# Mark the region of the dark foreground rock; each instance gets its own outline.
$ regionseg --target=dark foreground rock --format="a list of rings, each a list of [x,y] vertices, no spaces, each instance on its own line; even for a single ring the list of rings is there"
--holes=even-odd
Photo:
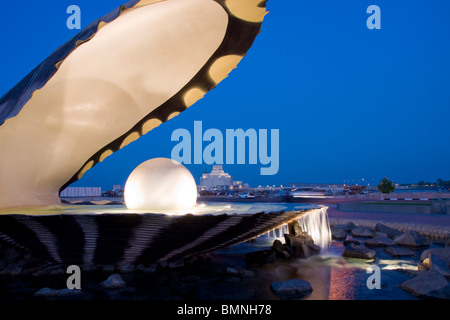
[[[297,258],[308,259],[311,255],[319,253],[320,247],[314,243],[314,241],[310,235],[303,231],[300,235],[284,234],[285,240],[285,248],[289,250],[289,252],[293,252],[293,256]]]
[[[422,236],[417,232],[412,230],[409,231],[399,236],[394,239],[395,243],[402,246],[414,247],[429,246],[429,242]]]
[[[432,292],[444,289],[448,285],[448,281],[443,275],[436,271],[432,270],[419,272],[417,276],[404,282],[400,286],[401,288],[417,296],[422,297],[433,296]]]
[[[363,245],[359,245],[351,244],[347,246],[346,247],[344,251],[342,256],[350,258],[367,259],[372,259],[374,258],[376,253],[375,250],[370,249]]]
[[[286,247],[281,241],[277,239],[276,241],[275,239],[271,248],[276,254],[277,257],[279,258],[286,259],[291,257],[292,251],[290,252]]]
[[[298,299],[310,294],[313,290],[309,282],[302,279],[292,279],[285,281],[273,282],[271,285],[271,290],[278,298],[283,299]]]

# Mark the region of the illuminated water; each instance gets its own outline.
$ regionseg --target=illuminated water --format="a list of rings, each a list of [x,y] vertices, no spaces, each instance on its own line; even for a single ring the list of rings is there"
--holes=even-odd
[[[322,207],[311,211],[297,219],[302,230],[308,233],[313,239],[315,244],[316,244],[326,251],[329,247],[332,239],[331,234],[330,226],[328,220],[327,209],[326,207]],[[289,233],[288,226],[284,225],[279,228],[268,232],[266,236],[269,240],[273,241],[275,239],[284,240],[284,234]]]

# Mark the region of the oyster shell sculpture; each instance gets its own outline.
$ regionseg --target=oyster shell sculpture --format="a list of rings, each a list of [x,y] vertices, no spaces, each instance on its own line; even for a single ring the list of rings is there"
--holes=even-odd
[[[91,23],[77,35],[59,48],[0,99],[0,208],[56,205],[60,204],[59,193],[69,185],[82,177],[85,172],[110,155],[191,106],[224,79],[246,54],[259,32],[266,12],[264,0],[132,0],[103,17]]]

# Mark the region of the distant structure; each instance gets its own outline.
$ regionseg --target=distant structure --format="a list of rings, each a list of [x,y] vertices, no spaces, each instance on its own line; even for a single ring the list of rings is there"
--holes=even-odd
[[[63,198],[67,198],[86,197],[101,197],[102,195],[102,191],[101,187],[68,187],[61,192],[60,197]]]
[[[233,180],[232,176],[224,172],[222,165],[213,165],[213,170],[209,173],[203,173],[200,179],[200,190],[230,190],[233,185]]]
[[[248,190],[250,187],[248,183],[243,183],[243,181],[233,181],[233,184],[231,188],[233,190]]]

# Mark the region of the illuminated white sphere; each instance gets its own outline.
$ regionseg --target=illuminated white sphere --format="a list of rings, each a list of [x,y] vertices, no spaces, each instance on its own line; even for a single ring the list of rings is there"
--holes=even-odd
[[[134,169],[127,180],[124,191],[125,202],[128,209],[153,210],[189,209],[195,205],[197,200],[197,189],[195,181],[188,169],[178,162],[167,158],[156,158],[144,162]]]

